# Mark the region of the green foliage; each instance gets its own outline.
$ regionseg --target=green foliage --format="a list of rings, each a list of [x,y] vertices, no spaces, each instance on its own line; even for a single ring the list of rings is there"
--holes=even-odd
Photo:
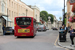
[[[48,16],[52,17],[51,18],[51,23],[55,22],[54,21],[54,16],[52,14],[48,14],[48,12],[46,11],[41,11],[40,13],[40,17],[43,18],[41,19],[47,22],[48,20]]]
[[[51,14],[49,14],[47,15],[51,17],[52,18],[50,19],[52,24],[54,21],[54,16]]]
[[[65,17],[65,26],[66,24],[67,19]]]
[[[42,20],[46,21],[47,23],[48,15],[47,11],[41,11],[40,13],[40,17],[42,17]]]

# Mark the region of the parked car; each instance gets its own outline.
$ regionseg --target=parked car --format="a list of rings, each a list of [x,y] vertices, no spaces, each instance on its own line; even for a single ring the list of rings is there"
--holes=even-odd
[[[56,28],[51,28],[54,30],[59,30]]]
[[[14,35],[14,26],[12,27],[13,33]]]
[[[49,30],[48,26],[47,28],[46,26],[46,30]]]
[[[12,28],[13,27],[7,27],[3,30],[5,30],[5,34],[14,34],[14,32]]]
[[[38,32],[38,27],[36,27],[37,29]]]
[[[38,31],[46,31],[46,26],[44,25],[39,25],[38,27]]]

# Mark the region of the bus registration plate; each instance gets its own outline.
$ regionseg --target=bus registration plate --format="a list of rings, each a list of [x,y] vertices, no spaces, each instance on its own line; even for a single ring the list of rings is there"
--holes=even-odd
[[[18,29],[18,33],[30,33],[30,29]]]

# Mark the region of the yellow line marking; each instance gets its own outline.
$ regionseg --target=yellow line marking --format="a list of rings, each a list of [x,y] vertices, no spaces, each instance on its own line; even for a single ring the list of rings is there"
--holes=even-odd
[[[64,48],[57,45],[56,44],[57,40],[58,42],[59,35],[58,35],[56,40],[54,44],[54,45],[58,47],[62,48]],[[69,49],[65,48],[63,49],[67,50]]]

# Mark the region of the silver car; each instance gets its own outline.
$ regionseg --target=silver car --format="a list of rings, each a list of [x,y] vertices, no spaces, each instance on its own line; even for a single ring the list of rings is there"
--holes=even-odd
[[[38,27],[38,31],[46,31],[46,29],[45,25],[39,25]]]

